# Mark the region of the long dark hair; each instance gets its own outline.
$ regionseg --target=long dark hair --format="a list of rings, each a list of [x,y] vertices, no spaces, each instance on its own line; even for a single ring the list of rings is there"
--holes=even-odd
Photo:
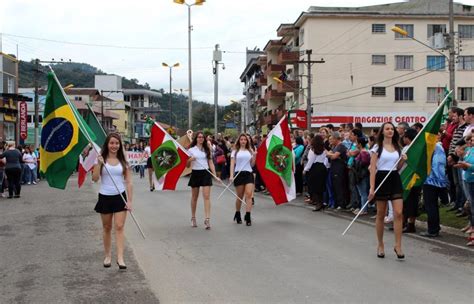
[[[383,150],[384,134],[383,134],[385,126],[389,124],[393,127],[394,133],[392,139],[392,144],[397,152],[399,153],[397,154],[401,154],[401,149],[399,141],[399,134],[395,127],[393,123],[389,122],[384,122],[386,123],[383,123],[377,135],[377,140],[378,150],[377,152],[379,159]]]
[[[325,149],[324,146],[324,138],[320,135],[315,135],[312,140],[311,143],[311,148],[316,155],[319,155],[323,153]]]
[[[246,149],[250,151],[251,149],[249,138],[246,134],[242,133],[242,135],[241,133],[236,141],[235,146],[235,150],[238,151],[239,151],[241,147],[240,144],[240,139],[241,137],[245,137],[247,141],[245,148]]]
[[[206,154],[207,159],[211,159],[211,152],[209,147],[209,143],[207,141],[206,136],[204,136],[204,133],[200,131],[199,131],[197,132],[196,132],[194,137],[192,141],[190,146],[191,148],[197,145],[197,139],[199,135],[202,135],[204,137],[203,148]]]
[[[107,162],[107,159],[109,152],[108,144],[113,137],[119,141],[119,148],[117,152],[117,158],[121,164],[123,168],[123,174],[125,175],[126,171],[128,167],[127,162],[125,155],[122,141],[120,135],[116,133],[110,133],[106,138],[106,139],[101,151],[101,155],[104,160],[104,163]],[[101,167],[101,172],[102,170],[103,164]]]

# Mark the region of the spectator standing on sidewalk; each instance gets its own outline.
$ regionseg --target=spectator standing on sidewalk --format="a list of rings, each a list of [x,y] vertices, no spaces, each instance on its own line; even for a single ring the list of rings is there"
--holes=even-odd
[[[351,143],[349,150],[347,153],[348,158],[347,163],[348,172],[348,176],[350,195],[350,205],[351,211],[358,209],[361,202],[360,201],[359,194],[357,188],[357,183],[354,165],[355,158],[356,158],[360,151],[357,143],[357,139],[363,136],[362,131],[358,129],[354,129],[350,131],[349,139]]]
[[[19,198],[21,190],[22,161],[22,155],[20,151],[14,147],[16,143],[12,142],[8,144],[8,148],[5,152],[0,155],[0,159],[6,158],[5,173],[8,180],[8,186],[9,194],[8,198]]]
[[[301,160],[305,149],[304,144],[303,138],[299,136],[295,138],[295,146],[294,144],[293,149],[295,156],[295,182],[296,194],[297,196],[302,195],[303,191],[303,166]]]
[[[6,161],[3,157],[3,159],[0,159],[0,197],[4,197],[3,191],[4,191],[3,185],[5,178],[5,167]],[[4,153],[5,149],[5,142],[0,142],[0,155]]]
[[[35,184],[36,184],[36,166],[37,160],[33,153],[32,152],[29,146],[25,146],[25,151],[23,155],[23,161],[25,165],[25,180],[28,185]]]
[[[332,142],[334,147],[331,152],[327,152],[327,155],[330,161],[331,172],[332,192],[334,196],[335,200],[335,207],[339,210],[347,208],[346,204],[345,195],[347,184],[346,171],[347,151],[346,147],[342,144],[341,140],[341,136],[339,132],[333,132],[331,136]]]

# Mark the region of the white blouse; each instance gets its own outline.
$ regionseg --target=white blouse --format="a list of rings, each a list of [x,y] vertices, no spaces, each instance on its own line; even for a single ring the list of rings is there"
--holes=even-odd
[[[326,151],[322,151],[324,152],[317,156],[311,148],[308,154],[308,160],[305,166],[303,171],[308,172],[311,168],[314,163],[321,163],[327,167],[325,168],[329,168],[330,166],[326,153]]]
[[[200,149],[196,146],[194,146],[188,150],[190,153],[192,157],[196,158],[192,163],[192,170],[205,170],[209,169],[209,165],[207,156],[205,151]]]
[[[388,171],[392,170],[392,169],[396,171],[397,170],[396,166],[394,169],[394,167],[396,163],[400,157],[401,156],[398,151],[390,152],[383,148],[382,152],[380,156],[377,161],[376,171]],[[378,151],[378,145],[374,145],[374,146],[370,151],[371,154],[379,152]]]
[[[249,150],[239,150],[237,154],[237,158],[235,158],[236,152],[234,149],[231,154],[231,158],[235,159],[235,168],[234,172],[244,171],[253,172],[251,165],[251,161],[252,155]]]
[[[106,163],[105,165],[106,168],[102,168],[101,177],[101,184],[99,193],[106,195],[117,195],[125,191],[125,181],[123,173],[123,168],[120,162],[117,165],[113,166]],[[115,188],[114,181],[117,186],[119,191],[118,193],[116,186]],[[107,168],[110,173],[110,176],[106,169]],[[113,182],[112,180],[113,177]]]

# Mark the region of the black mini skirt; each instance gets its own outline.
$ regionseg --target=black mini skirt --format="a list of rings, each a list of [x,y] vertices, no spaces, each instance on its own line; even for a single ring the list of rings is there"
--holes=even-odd
[[[235,187],[236,186],[237,186],[249,184],[254,184],[255,182],[254,177],[252,172],[246,171],[242,171],[239,173],[240,172],[235,172],[234,174],[235,178],[233,182]]]
[[[212,186],[212,177],[210,173],[206,170],[192,170],[190,180],[189,178],[188,186],[192,187],[193,188],[199,187]]]
[[[147,160],[146,168],[153,168],[152,164],[152,160],[150,156]]]
[[[387,175],[389,176],[387,178],[380,188],[375,194],[375,200],[383,201],[394,200],[403,198],[403,188],[400,176],[398,171],[377,171],[375,179],[375,191]]]
[[[97,213],[106,214],[120,212],[128,210],[125,207],[125,203],[119,194],[117,195],[104,195],[100,193],[98,195],[98,201],[94,209]],[[126,192],[121,193],[122,194],[126,202],[127,199]]]

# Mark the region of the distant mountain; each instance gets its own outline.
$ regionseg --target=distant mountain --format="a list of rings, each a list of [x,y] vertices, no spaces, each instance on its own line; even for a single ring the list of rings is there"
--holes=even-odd
[[[98,74],[105,75],[106,73],[99,69],[91,65],[84,63],[61,63],[52,65],[55,72],[63,85],[74,84],[74,88],[90,88],[94,87],[94,75]],[[193,129],[214,128],[214,106],[204,102],[193,100]],[[172,109],[173,114],[172,117],[173,126],[177,124],[179,128],[187,129],[188,119],[188,101],[187,96],[172,93],[171,97]],[[161,107],[164,111],[168,110],[170,105],[169,92],[165,92],[164,89],[151,89],[148,83],[140,84],[138,80],[133,78],[129,79],[122,77],[122,87],[125,89],[147,89],[156,91],[162,93],[162,97],[158,101]],[[26,88],[34,87],[35,67],[34,61],[28,62],[24,61],[20,61],[19,66],[19,87]],[[223,117],[232,111],[236,111],[240,108],[237,104],[233,104],[226,107],[220,105],[218,111],[219,131],[224,128]],[[158,115],[157,119],[168,124],[170,120],[170,112],[163,112]],[[46,72],[39,75],[39,86],[45,87],[47,84]],[[41,66],[40,70],[45,72],[48,70],[47,66]]]

